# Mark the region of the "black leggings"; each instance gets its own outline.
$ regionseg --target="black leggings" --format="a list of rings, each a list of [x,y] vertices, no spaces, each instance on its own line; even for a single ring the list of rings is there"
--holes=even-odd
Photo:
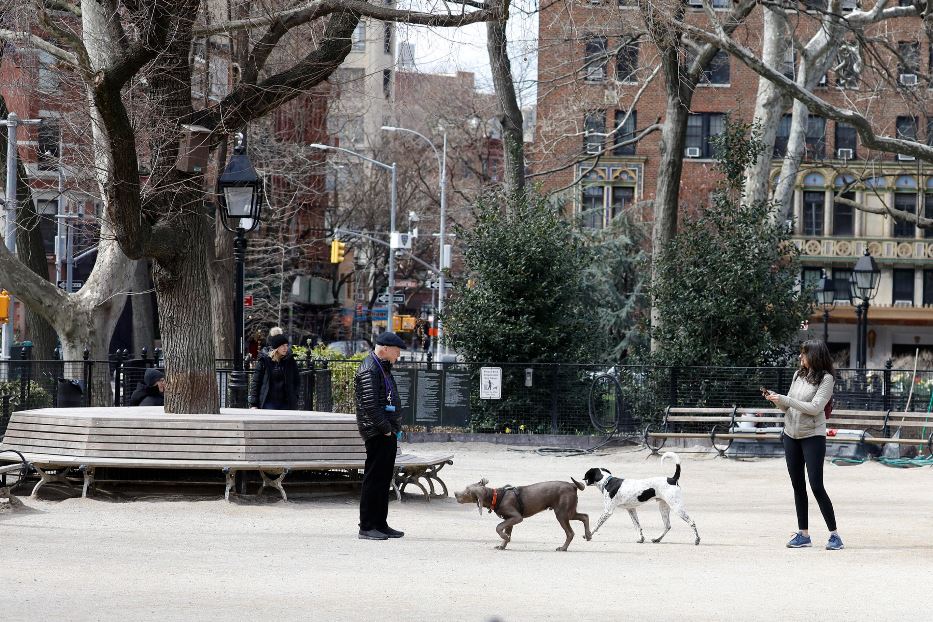
[[[836,531],[836,522],[832,504],[823,484],[823,467],[826,451],[826,436],[817,436],[800,439],[794,439],[782,434],[786,463],[793,487],[798,525],[799,530],[808,530],[808,501],[804,471],[806,467],[811,489],[820,509],[829,531]]]

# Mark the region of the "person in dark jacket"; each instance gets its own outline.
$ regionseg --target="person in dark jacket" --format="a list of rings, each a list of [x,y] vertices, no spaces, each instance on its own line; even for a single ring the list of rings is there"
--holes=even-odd
[[[293,356],[288,350],[288,338],[281,334],[269,336],[267,343],[270,349],[268,354],[264,352],[260,353],[251,381],[250,400],[250,407],[277,410],[298,410],[298,396],[300,385],[299,371]]]
[[[386,332],[376,338],[374,351],[367,356],[356,371],[355,382],[356,416],[360,433],[364,441],[367,454],[361,493],[360,510],[359,539],[384,540],[403,537],[404,533],[388,526],[387,521],[390,485],[395,472],[395,462],[398,438],[401,434],[401,404],[396,383],[392,373],[392,365],[396,362],[405,346],[405,342],[394,333]]]
[[[130,401],[130,406],[164,406],[164,399],[165,381],[164,374],[160,369],[150,368],[145,371],[143,381],[138,383],[136,388],[131,396]]]

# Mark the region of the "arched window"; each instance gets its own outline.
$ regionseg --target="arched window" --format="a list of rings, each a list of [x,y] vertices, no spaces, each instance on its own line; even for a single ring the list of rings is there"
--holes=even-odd
[[[898,177],[895,181],[894,208],[900,211],[910,214],[917,214],[918,186],[917,179],[912,176],[905,175]],[[894,220],[893,227],[893,237],[910,239],[916,236],[917,227],[915,223],[899,218]]]
[[[825,189],[825,177],[819,173],[813,172],[806,175],[803,180],[803,193],[801,227],[801,232],[804,236],[819,237],[824,236]]]
[[[853,236],[855,232],[855,207],[848,201],[855,202],[857,195],[854,187],[855,181],[854,175],[842,174],[836,177],[834,181],[835,188],[832,212],[832,235],[837,236]]]

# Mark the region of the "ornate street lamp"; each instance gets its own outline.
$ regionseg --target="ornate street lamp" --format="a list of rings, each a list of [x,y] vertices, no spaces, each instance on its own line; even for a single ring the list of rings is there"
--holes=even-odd
[[[835,285],[833,279],[826,276],[826,272],[824,270],[822,275],[815,293],[817,301],[823,309],[824,337],[824,343],[828,344],[828,324],[830,312],[835,306]]]
[[[217,189],[224,227],[235,234],[233,254],[235,263],[235,278],[234,323],[235,329],[233,370],[229,384],[232,407],[245,409],[247,381],[243,366],[244,352],[244,278],[247,241],[245,234],[255,229],[260,221],[263,199],[263,183],[246,155],[244,134],[237,134],[237,143],[232,156],[218,180]]]
[[[857,333],[858,344],[857,367],[861,369],[865,369],[867,362],[867,335],[868,311],[871,299],[875,296],[880,280],[880,269],[867,249],[863,256],[859,258],[853,269],[850,281],[850,295],[854,299],[858,299],[861,304],[856,308],[859,327]]]

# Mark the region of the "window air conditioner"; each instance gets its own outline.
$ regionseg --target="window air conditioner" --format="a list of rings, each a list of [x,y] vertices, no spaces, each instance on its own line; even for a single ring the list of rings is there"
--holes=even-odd
[[[701,154],[699,148],[695,147],[688,147],[685,151],[686,157],[691,158],[699,158]]]
[[[916,160],[915,159],[915,157],[910,155],[901,154],[897,154],[897,157],[898,161],[907,162]]]
[[[899,77],[900,84],[907,86],[917,86],[917,75],[912,73],[906,73],[904,74],[900,74]]]
[[[897,300],[893,303],[895,307],[912,307],[913,305],[913,301],[907,300]]]
[[[602,150],[602,145],[597,142],[587,142],[586,147],[586,153],[591,155],[595,154],[599,154]]]
[[[818,83],[818,86],[825,87],[828,83],[828,79],[827,74],[824,73],[820,79]]]
[[[838,148],[837,151],[837,158],[844,160],[851,160],[854,154],[853,149],[843,148]]]
[[[688,5],[694,8],[702,8],[702,0],[688,0]]]

